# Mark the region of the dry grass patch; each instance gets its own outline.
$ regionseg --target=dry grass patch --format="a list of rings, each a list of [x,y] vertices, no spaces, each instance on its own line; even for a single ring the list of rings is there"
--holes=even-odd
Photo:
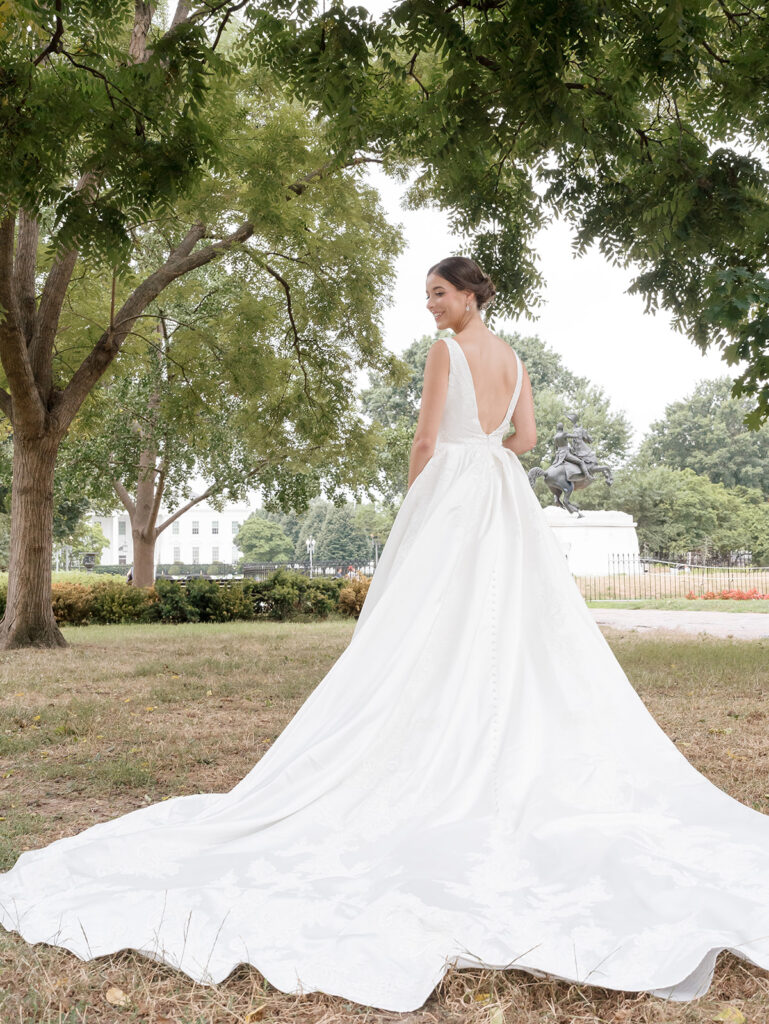
[[[99,627],[65,631],[72,647],[54,652],[0,653],[0,870],[10,867],[20,853],[151,802],[186,793],[227,791],[249,771],[348,644],[354,626],[350,619],[311,623],[242,623],[207,625]],[[122,1021],[152,1024],[223,1024],[259,1020],[304,1024],[406,1021],[417,1024],[677,1024],[712,1020],[727,1005],[739,1009],[749,1024],[769,1021],[769,974],[722,953],[709,994],[689,1004],[667,1003],[654,997],[538,979],[519,971],[450,971],[420,1010],[407,1014],[388,1013],[317,993],[299,997],[279,993],[253,968],[244,964],[217,988],[198,985],[179,972],[130,951],[84,963],[66,951],[41,944],[33,946],[4,931],[0,936],[0,1023],[7,1024],[118,1024]],[[761,810],[769,812],[769,643],[762,641],[707,640],[674,634],[668,637],[606,630],[613,649],[648,708],[695,766],[728,793]],[[125,1006],[107,1000],[110,987],[125,994]]]

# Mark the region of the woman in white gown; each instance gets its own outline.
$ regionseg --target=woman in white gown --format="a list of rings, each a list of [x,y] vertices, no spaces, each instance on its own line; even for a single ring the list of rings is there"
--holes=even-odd
[[[439,328],[453,328],[457,335],[436,340],[427,357],[422,404],[410,466],[410,485],[389,536],[350,644],[262,759],[229,793],[181,796],[139,809],[22,855],[0,879],[0,923],[28,940],[65,947],[84,960],[132,947],[207,985],[222,981],[241,961],[251,963],[278,989],[294,993],[318,990],[391,1011],[419,1008],[449,967],[511,967],[619,990],[646,991],[675,1000],[691,1000],[707,991],[721,949],[769,969],[769,818],[730,797],[694,769],[649,715],[589,614],[518,458],[536,439],[530,385],[519,358],[484,326],[479,310],[494,292],[489,281],[472,261],[453,256],[430,269],[427,301]],[[502,442],[511,417],[517,433]]]

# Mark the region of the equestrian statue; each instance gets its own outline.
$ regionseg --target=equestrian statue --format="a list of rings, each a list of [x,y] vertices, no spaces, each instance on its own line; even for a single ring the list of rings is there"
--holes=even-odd
[[[576,512],[579,518],[584,516],[579,507],[570,501],[573,491],[585,488],[595,481],[595,474],[602,473],[609,487],[613,481],[613,475],[610,467],[599,463],[596,455],[591,446],[593,440],[586,428],[579,425],[579,415],[575,412],[565,414],[573,426],[573,432],[565,432],[563,422],[558,422],[554,438],[555,454],[551,464],[546,471],[536,465],[528,473],[529,482],[533,488],[537,479],[542,476],[554,497],[554,503],[571,513]]]

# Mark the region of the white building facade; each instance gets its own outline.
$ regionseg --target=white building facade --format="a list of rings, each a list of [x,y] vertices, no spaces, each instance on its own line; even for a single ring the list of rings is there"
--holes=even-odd
[[[237,562],[242,554],[233,542],[239,528],[255,509],[254,504],[244,503],[227,504],[222,511],[216,511],[203,500],[177,519],[159,535],[155,548],[155,564],[208,565],[215,562],[230,564]],[[109,543],[102,551],[99,565],[131,565],[133,561],[133,545],[130,522],[127,512],[117,511],[109,516],[90,516],[91,521],[100,526]],[[172,512],[161,507],[158,521],[162,523]]]

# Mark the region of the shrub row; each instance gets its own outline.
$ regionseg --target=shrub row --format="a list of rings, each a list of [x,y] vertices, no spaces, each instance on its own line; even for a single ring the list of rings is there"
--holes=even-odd
[[[325,618],[333,611],[357,617],[368,585],[366,578],[349,579],[311,578],[289,570],[277,570],[264,580],[244,579],[222,583],[201,579],[184,583],[159,579],[152,588],[140,588],[113,580],[88,583],[55,583],[52,587],[52,603],[55,616],[60,625],[166,622],[223,622],[237,620],[306,618]],[[0,615],[5,612],[7,586],[0,582]]]

